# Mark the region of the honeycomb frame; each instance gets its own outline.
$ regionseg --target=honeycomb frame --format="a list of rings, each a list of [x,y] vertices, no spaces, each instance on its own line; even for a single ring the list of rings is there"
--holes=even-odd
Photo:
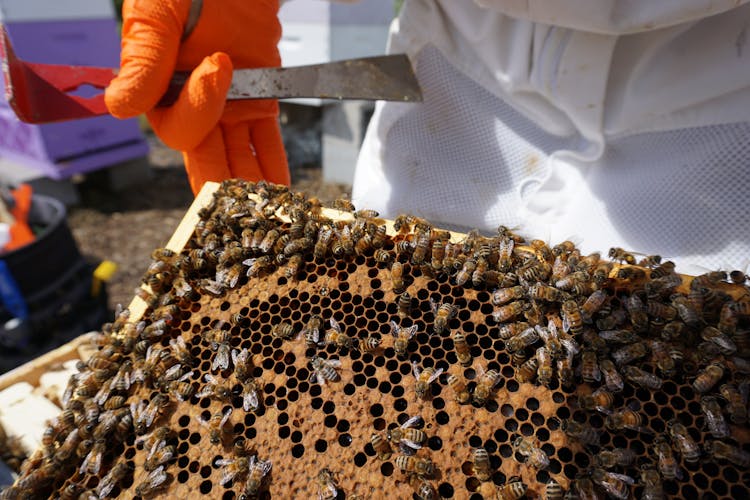
[[[147,339],[153,350],[174,353],[173,341],[182,337],[194,361],[178,371],[194,395],[179,402],[173,389],[150,377],[126,390],[112,390],[103,405],[122,395],[115,408],[135,421],[159,392],[170,396],[170,406],[142,433],[126,422],[104,434],[109,441],[98,474],[79,470],[92,449],[78,443],[72,453],[64,446],[73,426],[60,430],[29,462],[15,486],[2,494],[96,493],[105,475],[121,463],[128,466],[108,495],[136,496],[136,488],[148,482],[147,459],[152,450],[140,442],[155,428],[166,425],[173,431],[161,447],[174,447],[174,456],[163,465],[168,480],[148,496],[203,494],[218,498],[266,497],[299,498],[321,494],[341,498],[381,498],[388,494],[404,498],[513,498],[524,492],[531,498],[591,487],[601,494],[638,498],[645,493],[640,470],[659,467],[653,444],[665,434],[684,479],[661,478],[661,487],[666,497],[739,498],[750,496],[750,442],[747,421],[733,421],[740,407],[721,395],[715,397],[729,430],[728,437],[712,438],[693,380],[718,359],[726,369],[705,393],[713,395],[724,384],[747,386],[748,287],[708,275],[694,279],[684,276],[668,292],[686,298],[699,289],[705,308],[697,324],[662,293],[643,301],[643,312],[630,302],[643,296],[660,265],[640,266],[609,262],[602,286],[586,285],[582,291],[547,299],[529,299],[529,284],[520,296],[499,304],[487,273],[476,279],[466,262],[485,252],[501,252],[498,242],[513,238],[509,233],[492,237],[442,232],[415,218],[385,221],[370,213],[320,209],[314,200],[273,185],[232,182],[205,187],[167,247],[177,253],[161,252],[143,280],[151,285],[98,338],[98,352],[80,368],[82,374],[119,369],[126,358],[141,369],[147,354],[125,340],[143,340],[165,319],[164,331]],[[684,335],[667,344],[679,352],[679,370],[666,377],[652,351],[636,358],[637,367],[664,380],[660,388],[652,391],[626,380],[621,391],[613,392],[609,409],[583,409],[581,401],[602,386],[603,382],[576,372],[574,386],[561,385],[556,364],[547,387],[533,380],[518,382],[519,364],[550,344],[539,338],[512,354],[500,329],[518,321],[555,326],[600,361],[636,342],[659,340],[667,322],[681,321]],[[234,286],[217,287],[216,264],[186,273],[176,259],[213,244],[216,255],[226,255],[233,241],[243,249],[223,269],[245,262]],[[210,331],[223,329],[229,352],[249,349],[251,377],[257,382],[259,409],[244,412],[243,385],[233,368],[213,367],[223,348]],[[555,252],[572,260],[573,249],[554,250],[538,242],[519,241],[509,255],[511,270],[537,277],[528,260],[546,261],[551,269],[541,281],[559,290],[550,279]],[[417,430],[425,435],[422,448],[389,443],[390,456],[383,460],[371,440],[373,434],[384,438],[418,414]],[[242,457],[273,464],[256,494],[246,494],[248,473],[222,484],[224,473]],[[294,236],[282,246],[261,251],[262,241],[242,240],[240,220],[261,218],[265,236],[271,228]],[[606,302],[573,332],[560,304],[571,297],[579,308],[595,290],[605,290]],[[736,353],[705,356],[697,349],[704,326],[713,326],[736,342]],[[304,235],[306,223],[329,220],[334,233],[322,256],[314,249],[321,232],[299,250],[287,246]],[[593,473],[602,450],[630,447],[637,455],[631,464],[600,468],[608,481]],[[632,330],[641,311],[648,325],[633,343],[601,345],[600,331]],[[458,264],[446,272],[434,270],[432,244],[452,242]],[[684,425],[698,449],[699,459],[687,455],[666,425],[674,419]],[[341,361],[334,371],[340,379],[317,384],[312,358]],[[714,440],[729,443],[736,451],[735,461],[708,457],[705,444]],[[311,346],[300,332],[315,314],[323,320],[320,345]],[[402,472],[398,464],[429,458],[437,471],[429,476]],[[525,437],[549,462],[536,468],[514,443]],[[332,318],[357,347],[324,343]],[[404,356],[398,356],[392,322],[404,331],[418,326]],[[643,421],[611,430],[611,412],[634,411]],[[419,399],[416,394],[415,365],[421,374],[443,369]],[[595,444],[586,444],[562,430],[572,422],[585,425]],[[477,404],[476,389],[490,373],[498,374],[486,403]],[[206,394],[205,373],[228,385],[228,397]],[[220,433],[220,442],[212,443],[211,417],[233,409]],[[447,375],[464,382],[471,398],[467,405],[459,403]],[[438,303],[456,307],[443,330],[435,327]],[[485,479],[472,457],[478,447],[487,451],[490,467]],[[383,225],[388,234],[363,245],[354,232],[359,220],[371,241]],[[460,363],[455,333],[462,332],[472,360]],[[72,388],[72,400],[97,397],[80,383]],[[404,287],[394,284],[392,260],[403,264]],[[601,329],[595,323],[617,315],[624,311],[615,328]],[[79,430],[87,418],[80,406],[71,410]],[[258,267],[265,255],[286,257]],[[573,355],[573,369],[582,367],[582,354]],[[546,492],[549,480],[555,480],[560,490]],[[284,338],[283,323],[291,325],[291,338]],[[300,265],[292,269],[290,259],[299,254]],[[502,308],[523,301],[517,312]],[[499,269],[501,256],[487,270]],[[241,438],[248,448],[234,447]],[[634,483],[617,482],[624,475]],[[55,475],[46,465],[57,464]],[[331,473],[319,481],[323,469]]]

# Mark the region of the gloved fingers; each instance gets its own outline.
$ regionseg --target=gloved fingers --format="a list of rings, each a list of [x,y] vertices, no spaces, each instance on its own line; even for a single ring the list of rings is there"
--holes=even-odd
[[[205,139],[196,148],[183,153],[184,160],[189,182],[192,190],[196,196],[205,182],[210,181],[220,182],[224,180],[232,177],[230,172],[228,166],[223,135],[221,130],[218,126],[209,132]]]
[[[203,59],[200,65],[194,69],[175,103],[169,107],[152,109],[147,115],[157,135],[170,147],[184,151],[196,148],[204,139],[211,129],[216,126],[224,110],[227,92],[231,83],[233,67],[231,60],[226,54],[218,52]]]
[[[289,186],[291,182],[289,168],[281,134],[280,126],[276,117],[269,117],[262,119],[254,120],[250,126],[251,141],[253,146],[261,168],[263,176],[266,180],[275,183]]]
[[[254,181],[258,181],[263,179],[263,173],[251,145],[250,134],[247,121],[229,124],[222,124],[227,158],[231,177]]]
[[[141,114],[154,107],[166,90],[175,68],[184,23],[187,17],[190,2],[176,2],[125,0],[122,11],[123,18],[121,64],[119,73],[110,83],[105,92],[105,103],[110,113],[119,118],[128,118]]]

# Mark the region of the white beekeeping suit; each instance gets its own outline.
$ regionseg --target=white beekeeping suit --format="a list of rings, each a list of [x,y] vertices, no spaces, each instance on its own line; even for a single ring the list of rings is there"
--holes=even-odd
[[[613,246],[674,259],[683,271],[692,264],[710,268],[745,265],[750,258],[750,48],[747,44],[750,25],[750,6],[747,1],[695,0],[407,0],[398,19],[392,25],[388,51],[409,53],[425,96],[422,104],[379,103],[363,144],[353,185],[353,200],[357,206],[377,209],[386,217],[408,212],[438,223],[492,231],[499,225],[518,228],[519,233],[556,243],[574,236],[585,252],[604,252]]]

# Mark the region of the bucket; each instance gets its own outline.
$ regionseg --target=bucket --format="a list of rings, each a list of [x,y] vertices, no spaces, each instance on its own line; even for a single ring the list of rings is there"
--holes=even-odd
[[[92,274],[96,263],[90,262],[81,255],[68,225],[64,205],[56,199],[41,195],[33,195],[27,221],[37,237],[33,242],[0,256],[0,294],[3,300],[0,306],[0,346],[4,348],[0,355],[0,373],[42,353],[52,349],[89,330],[97,328],[104,322],[107,316],[106,291],[103,286],[96,297],[91,294]]]

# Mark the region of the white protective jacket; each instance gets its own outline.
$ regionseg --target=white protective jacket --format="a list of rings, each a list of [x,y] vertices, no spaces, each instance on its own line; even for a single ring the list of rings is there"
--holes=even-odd
[[[606,252],[613,246],[675,260],[683,272],[745,266],[750,260],[750,44],[750,7],[745,0],[406,0],[400,16],[392,23],[389,52],[410,54],[425,97],[423,104],[378,103],[358,160],[352,198],[357,206],[377,209],[386,217],[409,212],[439,224],[492,231],[499,225],[517,228],[517,232],[554,243],[573,238],[585,252]]]

